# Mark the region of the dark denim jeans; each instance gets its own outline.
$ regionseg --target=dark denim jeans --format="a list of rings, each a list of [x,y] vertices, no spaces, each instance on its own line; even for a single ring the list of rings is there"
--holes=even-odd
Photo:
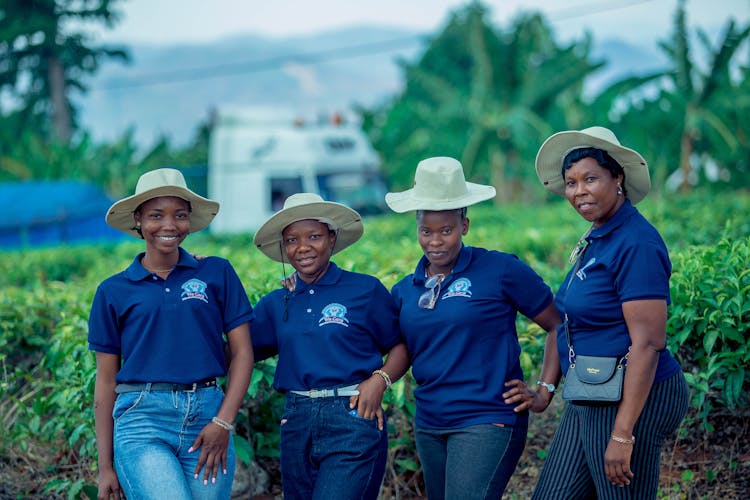
[[[190,392],[169,391],[163,392],[145,390],[120,394],[116,400],[113,412],[114,422],[114,462],[119,481],[128,499],[207,499],[229,499],[235,470],[235,454],[232,438],[227,451],[227,475],[220,470],[214,483],[203,484],[203,470],[196,480],[193,473],[200,455],[201,449],[188,453],[188,450],[201,430],[218,412],[224,397],[222,390],[217,387],[209,387]]]
[[[423,471],[427,495],[430,500],[441,500],[500,499],[525,447],[528,423],[501,427],[491,424],[483,424],[454,429],[415,429],[415,439]]]
[[[310,398],[288,392],[285,410],[280,429],[282,486],[285,500],[377,499],[384,473],[387,456],[387,430],[379,431],[376,419],[363,419],[356,414],[356,410],[349,410],[349,397]]]

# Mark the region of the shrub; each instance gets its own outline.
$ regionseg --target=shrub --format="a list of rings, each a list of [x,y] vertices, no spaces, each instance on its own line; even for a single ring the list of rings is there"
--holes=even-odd
[[[674,272],[671,284],[672,304],[668,325],[670,346],[682,362],[688,382],[692,389],[692,405],[704,421],[709,412],[718,407],[734,408],[748,406],[747,383],[750,366],[750,350],[747,345],[747,335],[750,330],[750,236],[733,240],[722,238],[714,245],[695,246],[673,256]]]
[[[13,251],[0,254],[0,274],[8,278],[0,294],[0,418],[5,437],[0,442],[0,457],[22,457],[54,470],[47,492],[90,492],[95,458],[93,410],[94,355],[87,350],[87,319],[93,293],[101,279],[126,267],[144,244],[133,240],[114,246]],[[692,406],[706,425],[708,412],[748,408],[746,390],[750,358],[745,338],[750,322],[750,241],[747,215],[750,204],[741,193],[708,202],[703,195],[674,201],[646,200],[640,208],[665,236],[673,262],[672,297],[668,327],[668,345],[682,363],[693,392]],[[514,253],[535,268],[555,290],[562,282],[570,249],[587,226],[564,201],[541,206],[473,207],[468,211],[472,224],[465,243]],[[413,269],[422,252],[416,241],[414,215],[389,215],[365,219],[366,232],[361,241],[333,258],[343,268],[375,275],[389,288]],[[283,408],[283,397],[271,389],[275,359],[256,364],[246,402],[237,420],[236,445],[239,459],[246,462],[256,457],[278,456],[278,424]],[[283,273],[281,265],[272,264],[253,247],[248,235],[222,239],[200,233],[190,236],[185,245],[187,250],[228,258],[238,272],[252,303],[276,286]],[[414,408],[411,379],[407,376],[388,392],[384,401],[390,415],[391,461],[387,481],[397,485],[412,481],[418,469],[411,431]],[[527,379],[536,380],[544,347],[544,331],[521,316],[516,322],[523,351],[521,361]]]

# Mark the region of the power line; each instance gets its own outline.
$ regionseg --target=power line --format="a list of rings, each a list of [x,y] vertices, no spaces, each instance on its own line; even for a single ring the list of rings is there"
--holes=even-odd
[[[126,81],[93,87],[89,90],[97,91],[119,90],[164,84],[183,83],[239,74],[255,73],[277,69],[288,63],[314,64],[378,54],[398,49],[419,42],[425,42],[431,35],[417,34],[404,37],[381,41],[365,43],[313,52],[283,55],[265,59],[230,63],[146,74]],[[615,0],[605,3],[601,2],[576,6],[549,13],[546,18],[552,23],[620,9],[640,4],[652,2],[656,0]]]
[[[213,66],[177,70],[146,75],[135,81],[116,83],[94,88],[90,90],[111,90],[131,88],[163,84],[188,82],[244,73],[253,73],[277,69],[287,63],[314,64],[331,61],[376,54],[393,50],[424,41],[428,36],[420,34],[406,37],[323,50],[314,52],[300,53],[279,56],[266,59],[222,64]]]
[[[552,23],[565,20],[622,9],[645,3],[652,3],[657,0],[615,0],[605,3],[600,2],[587,4],[577,5],[552,12],[546,17]]]

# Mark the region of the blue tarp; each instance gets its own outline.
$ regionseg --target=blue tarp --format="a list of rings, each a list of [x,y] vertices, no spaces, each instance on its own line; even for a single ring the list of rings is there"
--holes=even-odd
[[[0,248],[17,248],[35,246],[51,246],[84,242],[114,241],[124,237],[124,234],[106,225],[104,218],[107,210],[113,202],[97,185],[79,181],[66,180],[62,181],[28,181],[0,183],[0,202],[3,208],[0,212]]]

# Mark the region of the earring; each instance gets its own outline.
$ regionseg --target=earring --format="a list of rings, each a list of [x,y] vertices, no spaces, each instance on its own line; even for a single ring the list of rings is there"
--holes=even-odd
[[[618,196],[622,196],[623,195],[623,191],[621,185],[618,184],[618,188],[617,193]]]
[[[141,227],[141,226],[140,222],[136,222],[135,227],[135,229],[139,230]]]

